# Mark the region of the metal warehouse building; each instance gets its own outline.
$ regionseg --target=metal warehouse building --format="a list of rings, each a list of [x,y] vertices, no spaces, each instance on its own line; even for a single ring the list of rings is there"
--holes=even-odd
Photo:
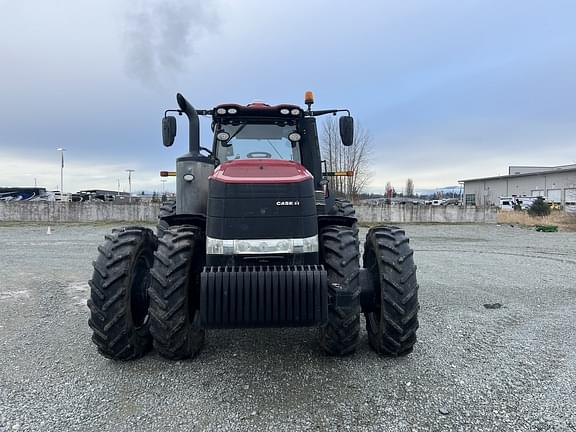
[[[543,167],[509,166],[509,175],[463,180],[459,181],[464,185],[463,197],[465,206],[498,206],[500,197],[525,196],[544,196],[548,201],[560,204],[566,208],[576,207],[576,164],[553,167]]]

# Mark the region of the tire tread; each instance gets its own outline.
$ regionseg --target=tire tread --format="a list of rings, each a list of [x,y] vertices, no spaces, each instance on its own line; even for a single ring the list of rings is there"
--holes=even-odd
[[[418,299],[418,292],[419,288],[416,278],[416,266],[413,259],[413,251],[409,245],[409,239],[403,230],[397,227],[379,226],[371,229],[367,234],[364,255],[364,266],[369,268],[375,281],[380,285],[380,313],[366,313],[366,322],[370,345],[379,354],[390,356],[402,356],[412,352],[416,339],[416,332],[419,326],[418,317],[419,304]]]
[[[131,318],[129,295],[132,267],[136,258],[140,253],[148,256],[150,263],[157,244],[155,235],[150,229],[138,227],[127,227],[122,229],[114,229],[111,234],[106,234],[104,243],[98,247],[98,257],[93,263],[94,270],[91,281],[89,279],[90,295],[87,304],[90,311],[90,317],[88,323],[93,332],[92,339],[101,354],[108,358],[116,360],[129,360],[141,357],[151,349],[151,339],[147,322],[142,327],[136,328]]]
[[[322,263],[327,271],[328,277],[328,297],[329,305],[327,322],[320,329],[320,345],[328,355],[343,356],[352,354],[357,348],[359,342],[360,326],[360,313],[359,254],[353,230],[347,227],[339,226],[327,226],[322,231],[320,236],[321,256]]]

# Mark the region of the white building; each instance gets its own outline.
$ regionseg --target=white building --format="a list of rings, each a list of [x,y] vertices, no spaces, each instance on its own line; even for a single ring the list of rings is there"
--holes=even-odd
[[[509,166],[509,175],[463,180],[459,181],[464,185],[463,197],[465,206],[498,206],[500,197],[527,196],[542,196],[550,202],[558,203],[567,209],[576,208],[576,164],[552,167]]]

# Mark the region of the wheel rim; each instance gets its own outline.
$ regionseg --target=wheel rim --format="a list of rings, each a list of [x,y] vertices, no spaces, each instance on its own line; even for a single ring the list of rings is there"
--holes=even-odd
[[[130,288],[130,305],[132,320],[136,328],[137,327],[142,327],[148,320],[148,310],[150,301],[148,294],[148,288],[150,284],[150,262],[144,254],[141,254],[137,257],[133,272],[134,276]]]

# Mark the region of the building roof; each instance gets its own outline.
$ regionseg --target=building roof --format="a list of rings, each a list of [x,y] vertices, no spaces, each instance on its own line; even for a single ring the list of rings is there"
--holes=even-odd
[[[507,175],[501,176],[495,176],[480,178],[475,178],[469,179],[459,180],[459,182],[466,182],[487,180],[504,179],[515,178],[520,177],[533,176],[553,174],[557,174],[569,172],[576,172],[576,167],[572,168],[560,168],[556,167],[556,168],[543,171],[534,172],[518,174]]]

